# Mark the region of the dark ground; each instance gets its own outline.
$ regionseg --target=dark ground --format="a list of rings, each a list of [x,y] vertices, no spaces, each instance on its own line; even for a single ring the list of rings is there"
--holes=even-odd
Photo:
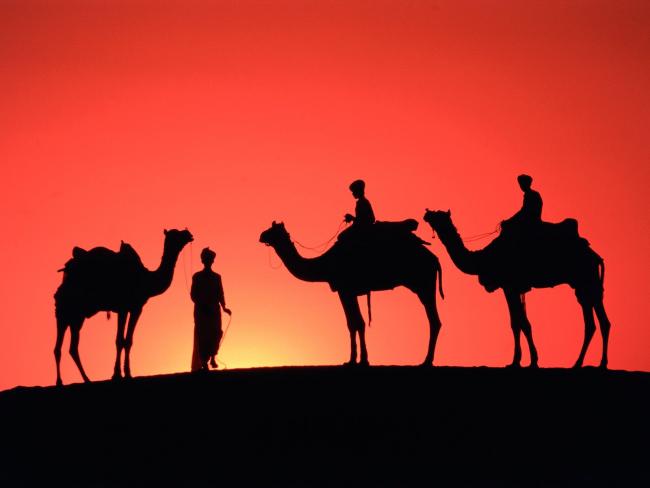
[[[220,371],[199,375],[182,374],[55,388],[18,388],[0,393],[0,486],[50,486],[54,485],[117,486],[505,486],[650,486],[650,374],[612,371],[543,369],[538,371],[479,368],[374,367],[359,371],[335,367],[307,367]]]

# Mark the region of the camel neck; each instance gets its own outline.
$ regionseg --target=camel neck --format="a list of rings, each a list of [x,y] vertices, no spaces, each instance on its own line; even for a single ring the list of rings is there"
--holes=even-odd
[[[156,270],[151,272],[150,290],[151,296],[159,295],[165,292],[171,284],[175,267],[180,251],[165,243],[164,249],[160,264]]]
[[[447,250],[452,260],[459,270],[465,273],[474,275],[478,274],[477,252],[468,250],[456,228],[452,225],[445,225],[436,230],[442,243]]]
[[[284,264],[292,275],[301,280],[311,282],[319,282],[328,281],[328,276],[326,258],[326,254],[313,258],[305,258],[299,254],[291,240],[274,246],[276,252]]]

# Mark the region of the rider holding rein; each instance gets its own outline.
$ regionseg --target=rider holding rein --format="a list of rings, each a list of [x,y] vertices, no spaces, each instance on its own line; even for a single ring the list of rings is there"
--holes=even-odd
[[[375,223],[375,216],[371,204],[365,196],[365,182],[362,180],[355,180],[349,187],[353,196],[357,201],[355,208],[355,215],[347,214],[345,216],[345,221],[348,223],[352,222],[352,227],[357,228],[365,228]]]

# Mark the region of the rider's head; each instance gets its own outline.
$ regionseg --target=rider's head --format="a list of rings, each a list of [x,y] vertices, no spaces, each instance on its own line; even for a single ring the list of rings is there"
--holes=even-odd
[[[350,184],[349,188],[355,198],[359,198],[363,196],[364,195],[365,187],[365,182],[362,180],[356,180]]]
[[[528,175],[524,174],[522,174],[517,177],[517,180],[522,191],[526,191],[530,189],[531,187],[532,181],[532,177]]]
[[[216,255],[216,253],[207,247],[202,250],[201,255],[201,260],[203,264],[207,267],[211,266],[214,262]]]

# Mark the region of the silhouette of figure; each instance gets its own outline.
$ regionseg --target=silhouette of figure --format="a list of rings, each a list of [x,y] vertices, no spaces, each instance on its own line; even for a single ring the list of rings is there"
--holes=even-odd
[[[347,214],[345,216],[345,221],[348,223],[352,222],[352,225],[358,227],[364,227],[375,223],[375,216],[371,205],[369,201],[365,196],[365,182],[362,180],[356,180],[348,186],[357,202],[355,208],[355,215]]]
[[[585,329],[583,344],[574,367],[582,367],[588,347],[596,329],[594,311],[598,320],[603,343],[600,367],[606,369],[608,361],[608,340],[611,325],[603,304],[604,276],[604,261],[577,232],[577,222],[572,218],[556,224],[531,221],[539,230],[526,246],[500,235],[484,248],[477,250],[468,250],[451,219],[451,211],[427,211],[424,219],[440,237],[453,262],[462,272],[478,276],[480,283],[489,293],[502,288],[508,307],[514,342],[514,353],[511,367],[520,367],[522,353],[519,336],[523,332],[528,344],[532,367],[538,367],[538,355],[533,339],[531,324],[527,316],[524,295],[533,288],[547,288],[566,283],[574,289],[577,300],[582,308]],[[538,219],[541,212],[541,199],[533,195],[524,215]]]
[[[274,249],[289,271],[300,280],[312,282],[327,282],[332,290],[338,293],[345,315],[350,338],[350,358],[346,365],[369,365],[365,337],[365,322],[358,303],[358,296],[369,295],[371,291],[389,290],[402,285],[417,295],[425,309],[429,324],[429,344],[422,366],[432,366],[436,342],[441,325],[436,305],[436,284],[442,298],[442,271],[438,258],[425,247],[425,242],[411,232],[417,228],[417,222],[411,219],[403,222],[379,222],[365,225],[372,228],[367,232],[373,236],[361,245],[351,239],[340,239],[324,253],[308,260],[299,254],[283,223],[273,222],[272,226],[260,235],[260,241]],[[360,360],[357,364],[357,336],[360,343]]]
[[[516,178],[524,195],[522,208],[514,215],[510,218],[501,222],[502,229],[507,231],[512,230],[518,230],[524,232],[529,232],[542,222],[542,210],[543,202],[540,194],[531,188],[532,182],[532,177],[523,173]]]
[[[355,216],[348,213],[344,216],[345,223],[351,223],[353,224],[339,234],[338,240],[343,240],[352,239],[356,241],[360,240],[365,241],[369,234],[369,231],[375,222],[375,216],[371,205],[369,201],[365,196],[365,182],[362,180],[356,180],[350,184],[349,188],[353,196],[357,201],[355,207]]]
[[[216,256],[215,252],[206,247],[201,251],[201,260],[205,268],[194,274],[192,280],[191,297],[194,304],[194,319],[195,323],[194,336],[194,344],[191,367],[191,371],[208,370],[208,362],[213,368],[217,368],[216,357],[222,336],[221,319],[221,308],[231,316],[231,312],[226,306],[221,276],[211,269]]]
[[[185,245],[194,239],[188,230],[172,230],[164,230],[165,237],[163,252],[160,265],[154,272],[145,268],[135,250],[129,245],[123,242],[118,253],[102,247],[85,250],[78,247],[73,248],[73,257],[65,264],[63,280],[55,294],[55,312],[57,323],[57,337],[54,351],[57,373],[57,385],[61,385],[60,364],[62,342],[67,328],[71,330],[70,353],[86,383],[90,381],[84,371],[78,352],[79,334],[84,321],[100,311],[114,312],[118,314],[116,345],[116,356],[113,379],[122,378],[121,354],[124,349],[124,377],[131,378],[130,365],[130,353],[135,328],[144,306],[149,298],[161,294],[167,290],[171,283],[178,256]]]

